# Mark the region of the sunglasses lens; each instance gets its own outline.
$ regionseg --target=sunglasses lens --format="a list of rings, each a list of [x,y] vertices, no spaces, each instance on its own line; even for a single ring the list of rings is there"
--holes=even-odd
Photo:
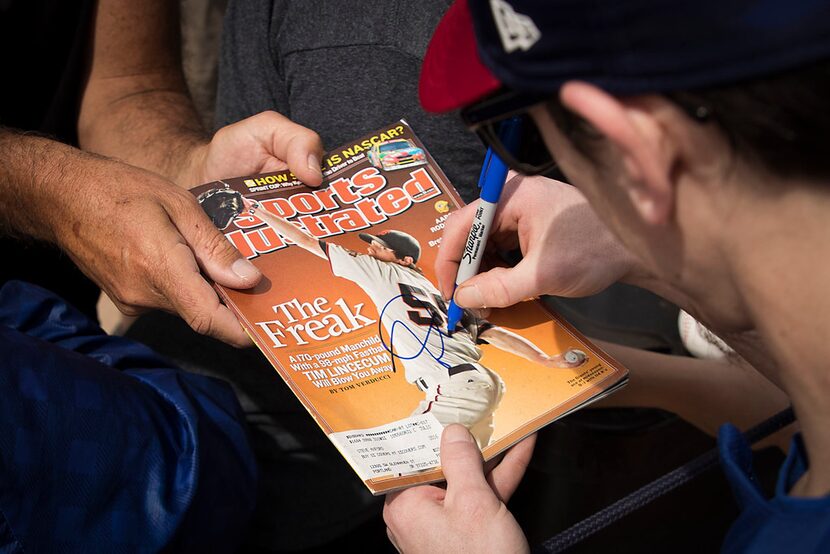
[[[521,121],[521,130],[518,142],[515,146],[509,149],[500,141],[498,131],[501,121],[488,122],[479,132],[486,144],[491,145],[510,167],[523,173],[531,175],[545,173],[551,169],[555,164],[532,117],[525,113],[520,115]]]
[[[549,169],[553,164],[553,159],[533,118],[527,114],[523,114],[522,119],[522,132],[521,143],[517,152],[516,158],[525,166],[537,168],[537,172]]]

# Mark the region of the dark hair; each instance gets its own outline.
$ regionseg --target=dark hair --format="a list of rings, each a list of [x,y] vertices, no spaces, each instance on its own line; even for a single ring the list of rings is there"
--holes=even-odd
[[[760,165],[778,177],[799,177],[811,179],[830,179],[830,60],[817,64],[758,79],[722,86],[663,94],[666,98],[675,103],[693,118],[716,125],[728,140],[736,157],[755,165]],[[559,128],[571,139],[582,154],[591,157],[602,137],[591,125],[561,105],[557,97],[548,103],[549,112]]]

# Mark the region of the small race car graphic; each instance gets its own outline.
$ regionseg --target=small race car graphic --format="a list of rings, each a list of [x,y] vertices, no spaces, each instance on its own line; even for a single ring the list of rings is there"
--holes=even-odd
[[[386,171],[400,169],[425,164],[427,163],[424,151],[420,148],[415,146],[410,140],[404,139],[396,139],[377,143],[373,145],[368,154],[369,159],[373,166]]]

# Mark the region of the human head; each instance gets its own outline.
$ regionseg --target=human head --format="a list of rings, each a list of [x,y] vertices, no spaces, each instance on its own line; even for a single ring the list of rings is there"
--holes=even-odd
[[[388,230],[379,232],[376,236],[366,233],[360,233],[359,236],[365,242],[369,243],[368,253],[381,261],[394,262],[406,266],[414,266],[420,258],[421,249],[420,245],[416,239],[410,235],[404,232],[396,230]]]
[[[830,112],[825,106],[830,89],[830,4],[813,2],[737,2],[644,0],[598,3],[565,0],[491,0],[487,2],[456,2],[437,29],[425,60],[421,83],[422,103],[436,112],[463,107],[468,124],[480,122],[529,110],[565,174],[585,193],[594,208],[629,248],[662,277],[672,279],[685,270],[691,258],[701,266],[716,260],[709,249],[722,237],[707,232],[710,214],[734,199],[733,193],[753,192],[748,187],[723,189],[724,184],[750,183],[758,189],[781,180],[827,181],[830,177],[830,149],[822,137],[830,127]]]

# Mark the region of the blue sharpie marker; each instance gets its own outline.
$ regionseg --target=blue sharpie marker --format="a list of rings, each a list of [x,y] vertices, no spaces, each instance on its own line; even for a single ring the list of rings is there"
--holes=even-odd
[[[492,149],[488,147],[477,186],[481,189],[479,205],[475,215],[460,263],[455,283],[456,287],[478,273],[495,214],[508,172],[508,167]],[[521,130],[520,118],[515,117],[502,122],[499,132],[501,143],[512,152],[517,148]],[[448,306],[448,333],[452,333],[463,316],[463,309],[457,305],[453,299]]]

